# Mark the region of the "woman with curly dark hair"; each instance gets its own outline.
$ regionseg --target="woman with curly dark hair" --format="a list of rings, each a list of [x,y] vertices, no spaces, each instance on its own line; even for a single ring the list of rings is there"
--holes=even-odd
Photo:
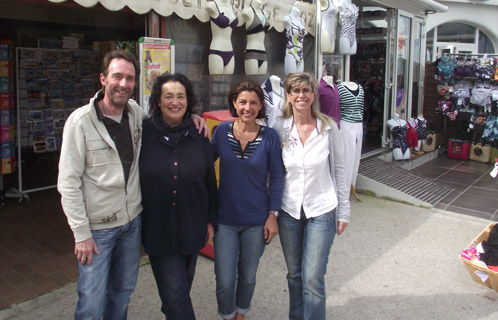
[[[143,214],[142,241],[146,252],[148,253],[162,303],[162,311],[169,320],[190,320],[195,318],[191,300],[189,295],[194,276],[198,253],[213,237],[216,223],[217,201],[217,191],[211,146],[208,139],[199,134],[190,117],[196,105],[196,98],[190,82],[186,76],[177,73],[160,75],[153,85],[149,102],[151,118],[144,120],[142,146],[139,164],[143,204]]]

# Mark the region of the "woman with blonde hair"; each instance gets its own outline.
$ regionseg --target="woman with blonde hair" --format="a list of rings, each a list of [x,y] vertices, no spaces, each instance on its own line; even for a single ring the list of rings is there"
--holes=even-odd
[[[288,271],[287,276],[290,300],[289,319],[326,319],[326,297],[324,276],[326,272],[329,255],[336,231],[339,236],[348,226],[350,211],[348,188],[345,179],[344,146],[336,122],[319,111],[318,82],[313,76],[307,73],[295,73],[288,76],[284,82],[285,98],[281,117],[274,126],[280,137],[282,148],[282,156],[285,169],[284,190],[281,209],[278,221],[281,243]]]

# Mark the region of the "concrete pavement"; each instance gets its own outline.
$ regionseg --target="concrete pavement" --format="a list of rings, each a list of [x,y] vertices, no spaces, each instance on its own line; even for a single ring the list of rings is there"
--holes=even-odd
[[[328,319],[498,319],[498,293],[473,281],[464,265],[458,258],[459,252],[490,223],[486,220],[435,209],[427,209],[362,195],[362,203],[352,200],[352,215],[350,224],[344,234],[336,238],[331,252],[326,278]],[[285,264],[278,237],[267,248],[262,258],[258,272],[258,281],[250,312],[246,315],[247,320],[287,319],[288,299]],[[75,283],[0,312],[0,319],[32,320],[55,319],[71,319],[77,299]],[[212,261],[200,256],[191,295],[198,320],[218,319],[215,293],[215,282]],[[150,266],[146,264],[140,268],[138,284],[129,307],[129,319],[165,319],[160,312],[160,303]]]

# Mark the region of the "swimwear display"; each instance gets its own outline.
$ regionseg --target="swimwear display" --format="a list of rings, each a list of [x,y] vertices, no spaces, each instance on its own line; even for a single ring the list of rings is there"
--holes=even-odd
[[[296,67],[298,67],[302,64],[303,60],[303,42],[306,31],[304,25],[304,20],[301,18],[296,18],[301,22],[298,24],[293,21],[290,27],[286,31],[287,42],[287,46],[286,55],[290,55],[295,59]]]
[[[404,126],[397,126],[392,128],[391,131],[393,139],[393,149],[400,148],[403,154],[404,154],[409,147],[407,142],[406,139],[406,133],[408,129],[408,125],[405,124]]]
[[[332,4],[330,0],[328,0],[328,5],[326,9],[322,8],[321,12],[322,26],[322,31],[327,31],[329,35],[329,39],[330,43],[334,43],[335,39],[336,30],[335,29],[336,20],[336,16],[338,12],[338,9]]]
[[[261,10],[260,10],[262,14],[263,18],[262,20],[256,13],[255,9],[251,6],[252,9],[254,13],[254,17],[252,22],[250,26],[246,28],[246,34],[248,35],[258,33],[263,31],[264,32],[269,31],[267,30],[271,27],[263,11]]]
[[[229,18],[223,13],[225,12],[220,12],[219,8],[215,0],[214,2],[215,4],[218,12],[218,16],[215,18],[211,17],[211,21],[216,25],[221,28],[225,28],[229,27],[234,28],[238,25],[238,19],[237,15],[235,11],[232,6],[232,11],[233,9],[235,16],[235,18],[231,23]]]
[[[234,52],[232,51],[224,51],[209,49],[209,54],[214,54],[219,56],[222,58],[224,66],[226,66],[234,56]]]
[[[418,118],[415,119],[416,125],[417,135],[419,140],[424,140],[426,139],[428,134],[427,127],[427,120],[423,118],[422,119]]]
[[[340,13],[341,24],[340,37],[346,37],[349,41],[350,48],[353,47],[356,42],[356,23],[359,13],[357,7],[353,4],[349,4],[344,1],[344,11]]]
[[[409,120],[407,123],[408,127],[408,129],[406,133],[406,138],[407,144],[411,147],[417,147],[418,145],[418,140],[419,140],[416,128],[416,123],[415,121],[412,125]]]
[[[266,51],[260,50],[251,49],[247,49],[246,51],[245,49],[245,59],[247,60],[252,59],[256,59],[258,62],[258,67],[262,67],[260,66],[264,63],[263,62],[267,61],[267,56]]]

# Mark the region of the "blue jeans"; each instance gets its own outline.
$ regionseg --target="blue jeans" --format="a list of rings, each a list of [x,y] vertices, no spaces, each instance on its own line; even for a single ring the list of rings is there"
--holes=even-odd
[[[326,320],[326,295],[324,278],[327,268],[328,258],[336,231],[336,218],[335,209],[330,212],[318,217],[307,219],[301,211],[301,219],[297,220],[282,210],[278,219],[280,239],[288,271],[287,277],[290,299],[289,320]]]
[[[229,319],[234,317],[236,313],[243,314],[248,312],[256,284],[256,275],[260,258],[265,250],[264,226],[255,226],[247,227],[231,226],[219,224],[217,233],[214,238],[216,289],[216,293],[219,315],[224,319]]]
[[[92,230],[93,238],[99,251],[98,255],[94,253],[91,265],[83,265],[79,262],[79,272],[77,289],[79,297],[74,318],[77,319],[126,319],[130,298],[135,288],[138,274],[140,251],[141,227],[141,214],[132,221],[120,227],[101,230]]]
[[[189,255],[153,255],[149,256],[151,265],[154,275],[162,303],[161,311],[165,314],[168,320],[195,320],[195,316],[190,296],[190,292],[194,277],[198,254],[196,253]]]

